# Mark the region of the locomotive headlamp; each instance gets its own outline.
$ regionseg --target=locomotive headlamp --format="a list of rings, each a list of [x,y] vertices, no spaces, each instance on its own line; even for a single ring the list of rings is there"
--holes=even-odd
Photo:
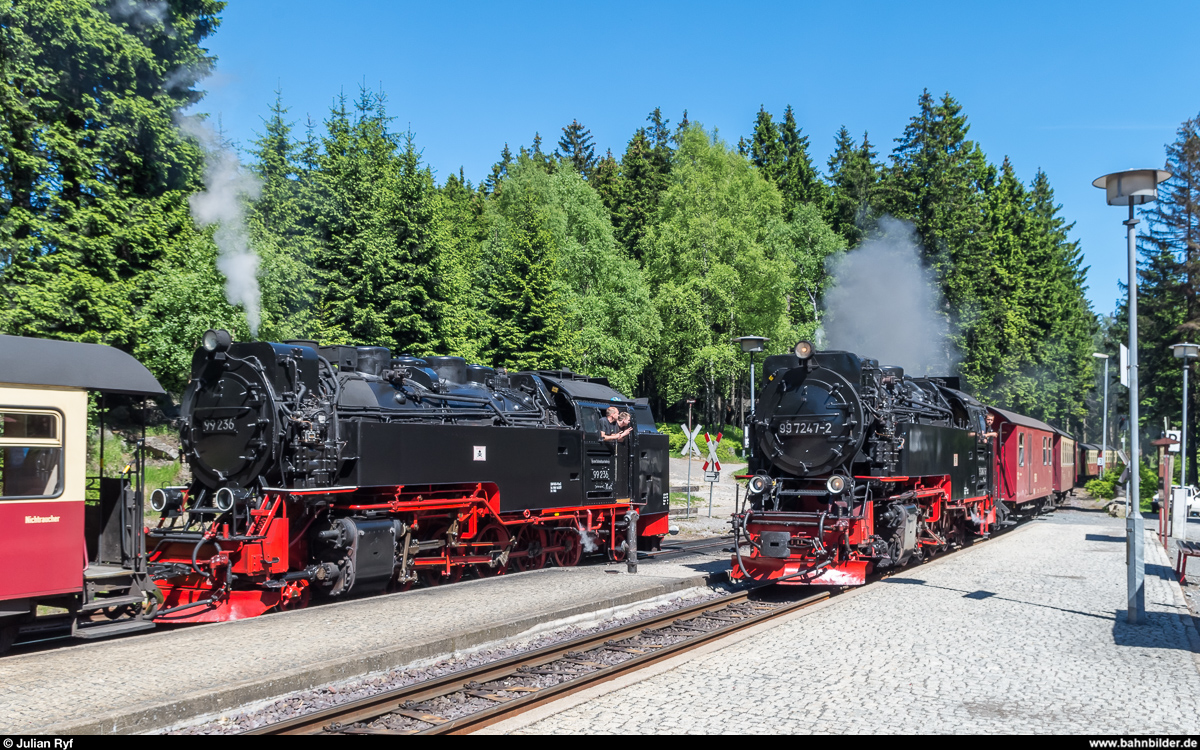
[[[794,348],[794,352],[799,359],[806,360],[810,358],[814,351],[814,347],[812,343],[807,341],[800,341]]]
[[[229,348],[232,342],[232,336],[227,330],[221,329],[209,329],[203,334],[202,343],[204,349],[209,352],[224,352]]]
[[[181,487],[166,487],[154,490],[151,495],[150,500],[151,507],[155,512],[173,511],[182,507],[183,501],[183,495],[185,488]]]
[[[236,501],[243,501],[249,498],[250,494],[249,490],[237,488],[222,487],[217,491],[214,501],[215,507],[219,510],[226,512],[232,510]]]
[[[754,494],[762,494],[770,490],[774,482],[769,477],[762,475],[756,475],[750,479],[748,484],[750,492]]]
[[[833,475],[827,480],[826,485],[827,491],[835,495],[841,494],[845,490],[847,483],[844,477],[840,475]]]

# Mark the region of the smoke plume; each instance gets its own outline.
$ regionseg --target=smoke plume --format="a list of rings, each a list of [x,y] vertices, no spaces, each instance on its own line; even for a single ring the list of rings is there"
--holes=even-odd
[[[168,14],[167,2],[163,0],[114,0],[110,4],[108,10],[113,20],[130,22],[134,26],[143,27],[154,24],[164,24]]]
[[[912,225],[889,217],[880,220],[878,232],[857,248],[831,260],[829,270],[834,282],[825,297],[824,348],[845,350],[878,360],[883,365],[898,365],[913,375],[953,375],[957,360],[948,337],[947,319],[936,310],[943,299],[929,271],[922,267],[920,250]]]
[[[189,196],[192,218],[201,226],[216,225],[214,237],[218,250],[217,268],[226,278],[225,292],[230,305],[242,305],[252,335],[256,336],[260,322],[260,291],[257,276],[260,261],[251,245],[245,221],[245,200],[257,198],[262,185],[254,175],[243,169],[235,152],[212,128],[199,117],[179,116],[177,121],[181,131],[199,142],[205,152],[204,192]]]

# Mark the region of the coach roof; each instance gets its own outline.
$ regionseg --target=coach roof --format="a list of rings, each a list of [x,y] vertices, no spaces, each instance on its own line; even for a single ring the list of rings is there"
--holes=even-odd
[[[112,393],[140,395],[161,395],[165,392],[152,374],[139,362],[129,354],[109,346],[47,339],[0,335],[0,383],[70,387]]]
[[[1042,430],[1049,432],[1059,432],[1054,428],[1044,422],[1013,412],[993,406],[988,406],[989,410],[994,411],[1002,417],[1013,423]]]

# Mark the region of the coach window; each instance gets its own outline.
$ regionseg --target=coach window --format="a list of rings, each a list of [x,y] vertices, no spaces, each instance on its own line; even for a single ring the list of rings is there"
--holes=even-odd
[[[1018,433],[1018,466],[1023,468],[1024,464],[1025,444],[1024,437],[1024,433]]]
[[[23,497],[55,497],[62,493],[62,442],[61,415],[55,411],[0,409],[0,499]]]

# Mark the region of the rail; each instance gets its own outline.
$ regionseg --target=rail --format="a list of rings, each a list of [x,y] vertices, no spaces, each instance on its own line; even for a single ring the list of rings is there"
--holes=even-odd
[[[829,597],[829,591],[821,592],[793,602],[770,602],[754,599],[755,589],[737,593],[717,602],[710,601],[670,613],[412,685],[245,732],[254,735],[437,734],[466,734],[591,686],[646,667],[725,636],[812,605]]]

